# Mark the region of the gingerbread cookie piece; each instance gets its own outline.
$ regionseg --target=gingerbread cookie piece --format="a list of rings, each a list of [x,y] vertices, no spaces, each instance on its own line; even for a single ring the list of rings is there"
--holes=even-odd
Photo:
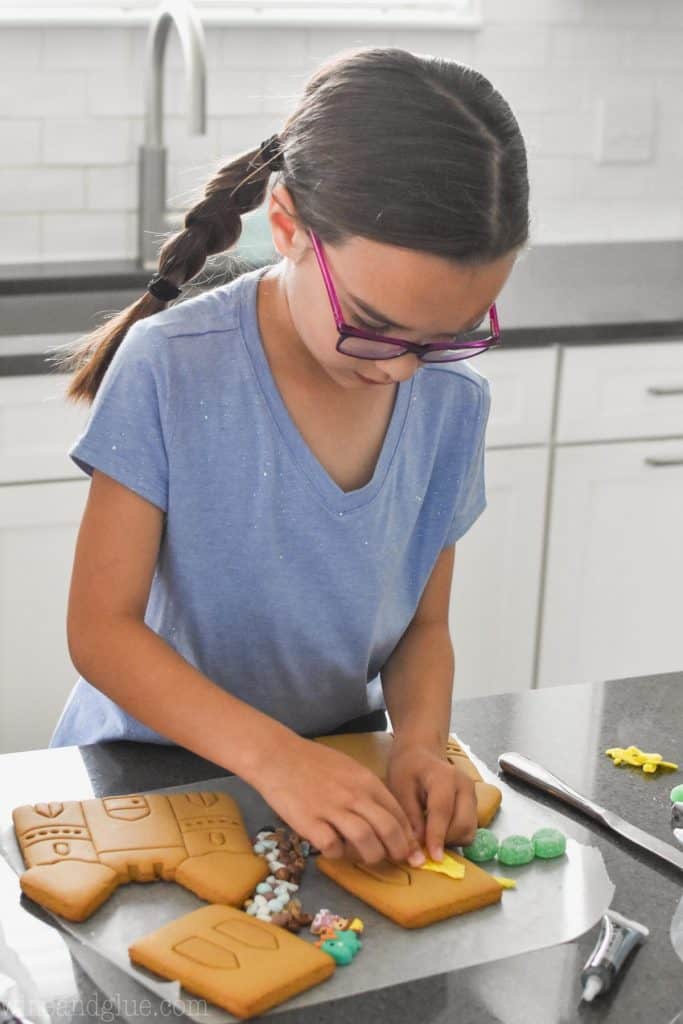
[[[198,909],[135,941],[128,949],[132,961],[170,980],[178,980],[188,992],[206,999],[244,1019],[260,1014],[323,981],[335,972],[335,961],[312,944],[270,923],[255,920],[241,911],[227,906],[213,905]]]
[[[316,858],[316,867],[338,884],[404,928],[418,928],[446,918],[469,912],[500,901],[502,890],[500,884],[486,872],[463,858],[450,855],[464,867],[464,876],[459,879],[450,878],[442,874],[411,867],[406,864],[395,864],[387,860],[371,865],[353,862],[347,859]]]
[[[384,732],[372,732],[368,733],[341,734],[319,737],[315,740],[345,753],[366,766],[385,781],[389,756],[393,740],[392,734]],[[477,802],[478,827],[486,827],[492,821],[500,805],[502,797],[501,791],[494,785],[484,782],[476,767],[462,749],[453,736],[449,736],[446,749],[446,759],[461,768],[474,782]],[[446,842],[450,841],[447,835]]]
[[[175,881],[207,901],[239,905],[270,872],[266,860],[254,854],[238,806],[230,796],[221,792],[187,792],[167,795],[141,793],[80,801],[19,806],[13,810],[13,824],[27,869],[19,880],[23,891],[36,902],[69,920],[82,921],[91,915],[121,883],[161,880]]]

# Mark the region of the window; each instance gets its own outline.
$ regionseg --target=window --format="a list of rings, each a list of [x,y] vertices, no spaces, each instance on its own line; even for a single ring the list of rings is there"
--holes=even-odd
[[[380,27],[409,25],[427,28],[474,28],[481,24],[480,0],[192,0],[204,24],[269,25],[279,24],[328,26],[363,25]],[[12,6],[0,5],[0,23],[105,24],[146,24],[157,5],[156,0],[41,0],[22,0],[21,5]]]

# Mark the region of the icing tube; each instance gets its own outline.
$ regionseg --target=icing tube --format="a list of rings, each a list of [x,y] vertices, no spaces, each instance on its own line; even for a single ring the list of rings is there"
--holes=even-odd
[[[635,921],[627,919],[613,910],[608,909],[602,919],[600,932],[596,945],[581,974],[581,982],[583,986],[582,998],[589,1003],[598,994],[609,990],[617,973],[630,952],[643,942],[649,935],[649,928]]]

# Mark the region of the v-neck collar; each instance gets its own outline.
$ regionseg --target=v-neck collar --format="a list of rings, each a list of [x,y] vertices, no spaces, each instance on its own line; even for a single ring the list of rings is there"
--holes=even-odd
[[[387,477],[399,444],[410,405],[415,376],[398,384],[390,420],[372,478],[362,487],[346,492],[333,479],[314,454],[291,417],[280,392],[268,362],[258,324],[257,306],[258,284],[261,276],[269,269],[268,265],[242,275],[239,302],[241,332],[257,379],[271,414],[295,461],[329,509],[340,514],[356,510],[372,501],[380,491]]]

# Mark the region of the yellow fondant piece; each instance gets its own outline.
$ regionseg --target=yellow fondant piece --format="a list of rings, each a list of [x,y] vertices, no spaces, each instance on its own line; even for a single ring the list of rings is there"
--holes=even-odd
[[[449,854],[445,852],[442,862],[433,861],[425,852],[426,859],[424,864],[420,865],[420,870],[427,870],[443,874],[456,880],[462,879],[465,874],[465,868],[463,864],[456,860]]]
[[[503,889],[514,889],[517,887],[517,883],[515,879],[508,878],[501,876],[493,876],[496,881],[500,884]]]
[[[645,753],[635,746],[630,746],[626,748],[610,748],[605,751],[606,755],[611,757],[617,766],[623,763],[642,768],[643,772],[650,774],[655,773],[659,767],[677,770],[679,766],[672,762],[664,761],[660,753]]]
[[[354,931],[358,934],[362,934],[364,930],[364,925],[363,921],[359,918],[354,918],[351,922],[348,930]]]

